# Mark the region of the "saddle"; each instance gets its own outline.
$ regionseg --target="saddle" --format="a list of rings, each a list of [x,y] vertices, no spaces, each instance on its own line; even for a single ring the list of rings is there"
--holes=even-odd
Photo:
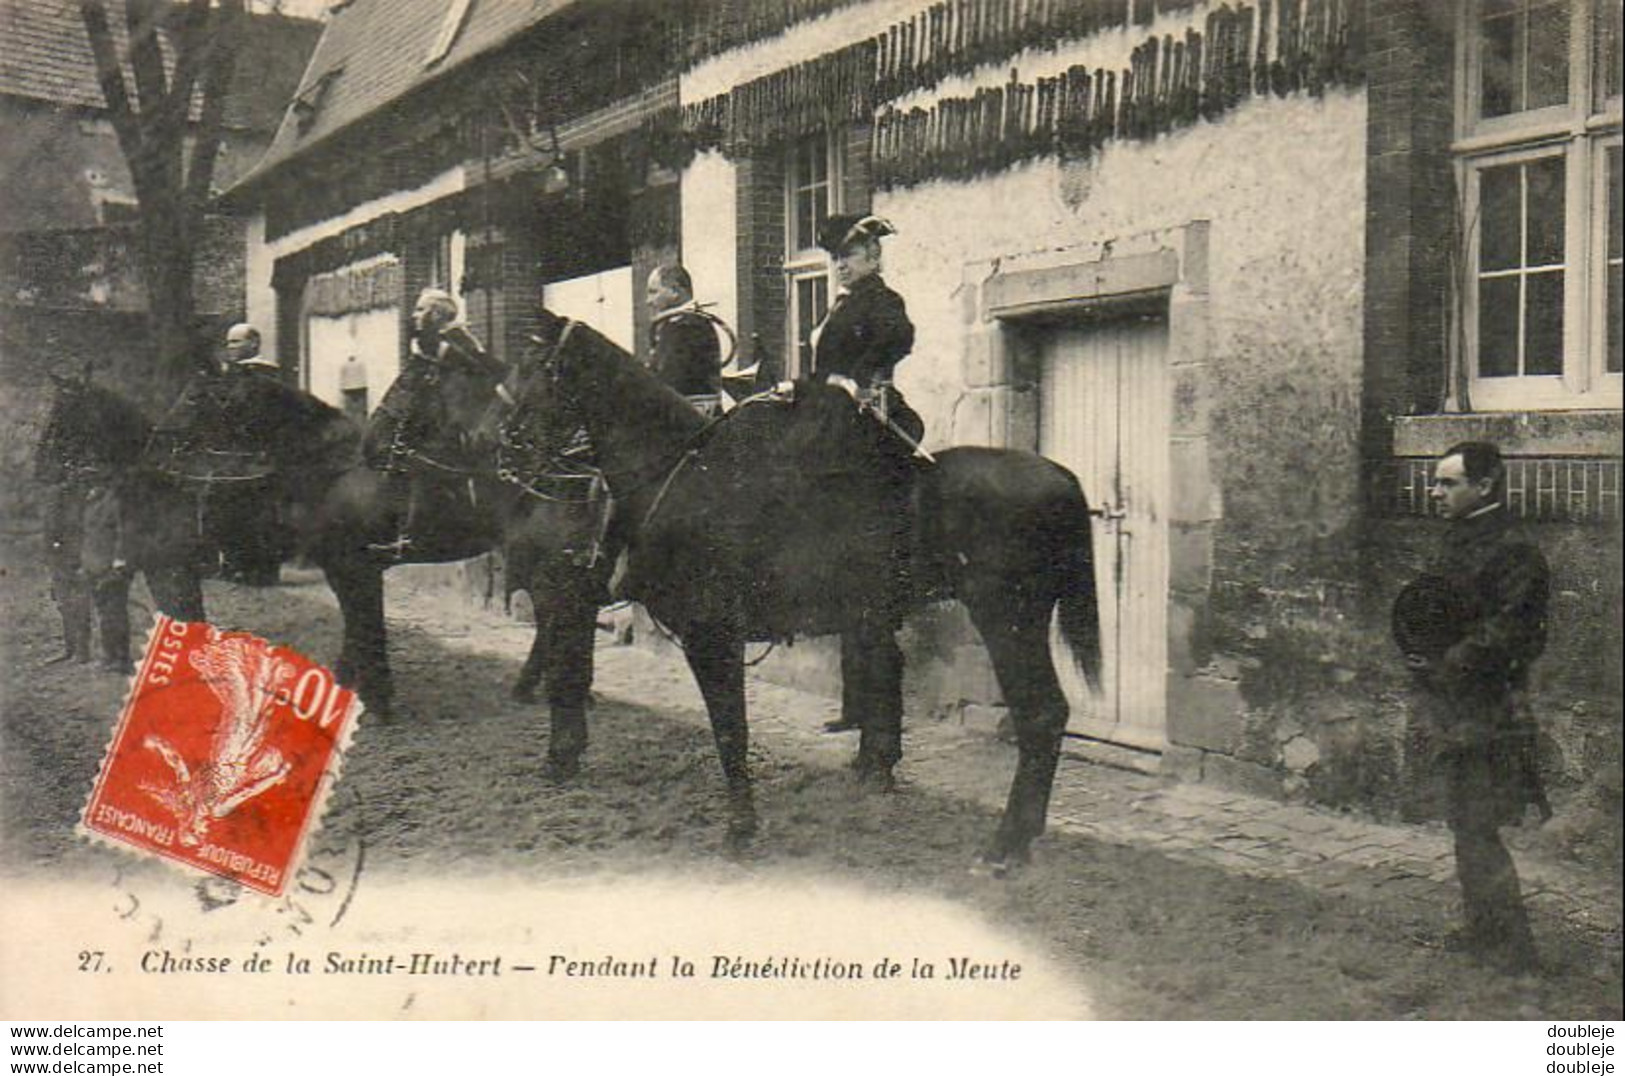
[[[686,604],[690,619],[742,614],[744,630],[755,639],[785,639],[797,634],[831,634],[860,622],[895,623],[908,605],[915,467],[911,448],[856,405],[844,391],[824,385],[798,384],[793,394],[756,396],[713,425],[638,531],[633,557],[636,591]],[[716,551],[702,561],[715,580],[692,579],[695,548]],[[705,608],[706,602],[738,601],[743,595],[743,607]]]

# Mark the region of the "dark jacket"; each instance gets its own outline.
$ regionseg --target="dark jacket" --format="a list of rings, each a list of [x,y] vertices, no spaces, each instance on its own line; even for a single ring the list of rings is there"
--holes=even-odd
[[[1458,588],[1451,603],[1461,617],[1461,635],[1419,678],[1429,735],[1447,790],[1447,816],[1457,820],[1479,816],[1503,825],[1519,819],[1528,803],[1549,814],[1537,764],[1537,727],[1522,697],[1531,666],[1546,647],[1550,569],[1537,544],[1499,505],[1487,513],[1450,523],[1427,570]]]
[[[653,321],[651,328],[651,368],[662,381],[684,396],[715,394],[721,361],[720,345],[715,327],[709,318],[690,309],[681,308]]]
[[[851,378],[867,389],[878,381],[890,381],[896,364],[910,353],[914,340],[914,328],[907,315],[904,300],[876,274],[857,281],[846,295],[838,299],[823,322],[814,351],[813,374],[818,380],[835,373]]]
[[[1498,695],[1527,686],[1529,667],[1545,648],[1551,570],[1538,546],[1504,509],[1498,505],[1486,513],[1450,523],[1429,566],[1428,572],[1455,583],[1464,629],[1461,639],[1446,650],[1433,672],[1435,684],[1448,693]]]

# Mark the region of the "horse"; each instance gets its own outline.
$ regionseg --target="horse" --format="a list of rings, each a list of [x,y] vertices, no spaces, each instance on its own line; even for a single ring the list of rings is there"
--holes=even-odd
[[[388,718],[394,703],[383,608],[385,572],[399,564],[456,562],[500,547],[507,555],[509,590],[527,589],[537,616],[533,646],[513,691],[522,700],[533,698],[538,680],[546,680],[549,708],[562,715],[584,714],[590,686],[594,629],[609,564],[593,557],[598,508],[590,498],[557,495],[547,476],[534,476],[521,448],[503,437],[504,406],[493,390],[498,382],[480,371],[452,366],[436,374],[437,416],[424,442],[397,456],[370,462],[362,449],[390,436],[382,427],[393,403],[388,393],[364,431],[343,413],[308,394],[281,384],[255,389],[256,403],[240,424],[261,431],[258,448],[278,482],[294,550],[321,569],[340,606],[345,632],[335,675],[357,691],[369,712]],[[503,375],[511,391],[520,391],[524,363],[506,366]]]
[[[205,619],[200,571],[212,551],[201,523],[208,498],[217,490],[254,491],[278,502],[277,519],[288,532],[282,550],[318,566],[337,599],[345,628],[335,673],[380,719],[391,716],[394,696],[383,608],[383,573],[398,564],[455,561],[499,548],[507,552],[509,591],[528,589],[536,615],[534,645],[513,691],[522,702],[533,699],[538,681],[545,679],[549,706],[560,715],[584,714],[590,687],[595,624],[610,564],[590,557],[597,534],[597,506],[591,499],[550,494],[547,478],[530,478],[523,459],[502,460],[493,440],[470,469],[429,470],[415,477],[374,470],[362,456],[363,429],[343,412],[292,386],[262,381],[245,394],[244,383],[208,376],[196,380],[173,413],[154,427],[135,405],[107,388],[59,386],[41,448],[96,441],[113,456],[121,478],[118,488],[127,561],[145,574],[159,611],[188,622]],[[471,430],[493,416],[472,417],[454,404],[485,392],[454,394],[450,422]],[[420,501],[405,534],[413,497]],[[518,386],[517,363],[508,374]]]
[[[556,446],[584,427],[599,470],[614,497],[630,595],[677,638],[704,698],[726,785],[729,841],[735,848],[749,845],[758,824],[748,764],[743,652],[747,641],[775,641],[801,634],[889,637],[903,615],[925,602],[955,598],[964,604],[987,647],[1015,729],[1019,757],[1004,813],[981,859],[998,874],[1029,860],[1031,841],[1042,833],[1069,709],[1049,651],[1052,616],[1078,670],[1092,686],[1099,683],[1100,643],[1088,502],[1072,473],[1034,453],[977,447],[950,448],[919,464],[904,450],[900,480],[872,479],[869,467],[897,466],[898,440],[836,388],[797,383],[798,404],[755,398],[710,422],[619,347],[589,327],[543,310],[537,336],[552,345],[547,377],[533,377],[518,405]],[[823,449],[826,464],[877,436],[879,447],[856,450],[864,466],[798,475],[792,468],[764,476],[752,468],[811,428],[843,429],[852,437]],[[894,722],[864,720],[854,767],[864,780],[888,788],[900,747],[900,701]],[[868,698],[901,697],[901,653],[863,674],[880,682]],[[899,535],[906,540],[905,571],[895,571]]]
[[[88,373],[83,378],[52,374],[53,395],[36,452],[36,478],[51,484],[73,482],[76,474],[95,473],[110,484],[118,504],[119,554],[131,570],[112,575],[102,631],[116,631],[128,650],[128,623],[109,624],[110,616],[127,617],[128,592],[134,573],[143,575],[157,610],[180,620],[203,620],[204,608],[198,568],[203,549],[198,534],[196,500],[179,484],[142,460],[154,426],[139,406],[110,389],[92,382]]]

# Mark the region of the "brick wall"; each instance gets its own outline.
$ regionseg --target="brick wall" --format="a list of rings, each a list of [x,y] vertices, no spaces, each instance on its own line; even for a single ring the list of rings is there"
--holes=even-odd
[[[1366,274],[1364,325],[1366,380],[1362,403],[1362,453],[1368,505],[1379,506],[1390,494],[1383,465],[1392,452],[1392,416],[1437,410],[1444,392],[1447,359],[1443,302],[1448,292],[1448,260],[1454,241],[1454,183],[1449,152],[1453,120],[1452,4],[1418,4],[1411,0],[1369,0],[1367,11],[1368,151],[1366,166]]]
[[[755,338],[759,338],[765,359],[779,372],[785,369],[784,347],[786,307],[782,272],[785,222],[783,161],[778,155],[765,155],[738,161],[737,180],[737,218],[739,323],[737,327],[741,348],[753,348]]]

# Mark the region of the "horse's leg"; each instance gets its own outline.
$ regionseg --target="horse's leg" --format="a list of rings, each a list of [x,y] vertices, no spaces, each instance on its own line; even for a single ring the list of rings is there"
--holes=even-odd
[[[540,648],[545,662],[547,700],[550,712],[549,771],[557,777],[570,777],[577,771],[588,741],[586,710],[592,682],[597,608],[598,582],[588,570],[566,562],[555,566],[544,582],[545,603],[550,607],[545,614],[538,612],[538,629],[531,660]]]
[[[744,690],[743,644],[733,633],[721,628],[698,625],[682,633],[687,659],[706,703],[727,786],[730,806],[729,837],[737,846],[756,834],[757,824],[748,761],[748,736]]]
[[[344,626],[341,654],[334,671],[340,682],[356,690],[365,706],[380,718],[388,717],[392,702],[392,683],[388,663],[384,608],[383,571],[376,565],[357,558],[322,563],[324,574],[338,601]]]
[[[895,630],[887,625],[866,625],[842,635],[843,718],[856,721],[861,727],[860,744],[852,766],[862,780],[888,791],[893,785],[892,770],[901,757],[903,655],[895,639]]]
[[[990,653],[997,677],[1014,722],[1019,758],[1004,814],[985,860],[999,868],[1027,861],[1031,841],[1043,832],[1062,741],[1068,717],[1068,704],[1053,666],[1048,637],[1048,610],[1039,610],[1032,604],[1016,609],[1001,601],[971,604],[971,615]]]
[[[535,628],[531,647],[512,689],[512,697],[518,702],[529,703],[536,701],[536,688],[541,684],[548,659],[548,636],[552,628],[550,621],[554,615],[550,604],[554,601],[554,596],[545,592],[537,585],[531,585],[528,589],[534,614]]]

